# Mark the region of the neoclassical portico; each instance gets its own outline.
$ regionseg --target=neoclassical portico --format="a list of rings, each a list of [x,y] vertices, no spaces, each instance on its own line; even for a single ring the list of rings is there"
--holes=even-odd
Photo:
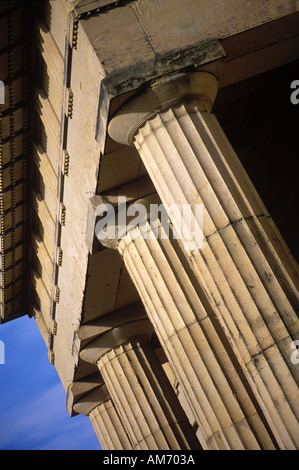
[[[298,331],[298,274],[296,265],[273,222],[211,110],[217,91],[217,80],[212,74],[201,72],[174,74],[161,79],[123,105],[112,119],[109,126],[110,136],[118,142],[136,147],[161,200],[166,207],[172,204],[190,205],[195,215],[195,204],[204,204],[203,230],[204,238],[203,245],[197,250],[188,250],[184,239],[181,240],[181,250],[201,289],[201,299],[208,304],[208,316],[215,316],[225,335],[277,442],[281,448],[296,448],[298,436],[298,392],[296,382],[298,370],[290,359],[290,347]],[[143,257],[136,252],[134,261],[129,268],[133,280],[142,292],[141,284],[146,273],[151,274]],[[138,255],[144,264],[144,276],[136,275]],[[155,307],[156,317],[160,320],[165,316],[164,309]],[[163,262],[155,250],[156,262]],[[172,222],[176,229],[176,221],[173,217]],[[193,360],[187,355],[190,365]],[[125,250],[120,248],[126,258]]]
[[[297,239],[298,186],[297,165],[298,106],[290,99],[299,61],[298,6],[296,0],[264,2],[253,0],[63,0],[28,2],[2,2],[0,17],[0,95],[3,81],[5,103],[0,104],[0,187],[1,250],[0,323],[26,315],[35,319],[46,345],[49,360],[56,369],[67,395],[66,405],[70,416],[87,415],[104,450],[216,450],[299,449],[298,356],[297,352],[299,300]],[[117,227],[111,237],[101,232],[105,215],[98,209],[110,203]],[[137,227],[133,226],[135,203],[143,210]],[[124,222],[123,208],[131,212]]]

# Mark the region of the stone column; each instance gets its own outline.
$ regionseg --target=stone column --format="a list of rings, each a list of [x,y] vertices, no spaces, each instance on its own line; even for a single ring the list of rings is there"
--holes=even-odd
[[[85,395],[77,401],[73,407],[74,411],[89,417],[101,445],[104,450],[132,450],[132,446],[130,442],[129,438],[116,410],[114,405],[110,398],[109,394],[105,385],[103,385]]]
[[[163,79],[122,106],[110,123],[109,134],[118,142],[136,146],[160,197],[166,207],[172,204],[191,206],[191,227],[198,223],[196,216],[196,205],[203,204],[203,244],[195,249],[189,243],[191,230],[181,236],[182,251],[202,289],[202,298],[206,300],[222,327],[224,332],[281,449],[293,449],[299,447],[298,367],[291,362],[291,344],[298,334],[299,324],[298,268],[236,155],[211,110],[217,91],[217,80],[210,73],[197,72],[189,74],[178,74]],[[176,215],[169,209],[169,215],[178,234],[181,230]]]
[[[147,318],[127,323],[112,329],[92,341],[80,354],[83,360],[97,364],[103,379],[129,438],[134,450],[173,450],[200,449],[201,447],[190,424],[185,415],[162,367],[149,343],[153,332],[152,326]]]
[[[180,257],[180,251],[176,241],[171,235],[171,229],[168,225],[168,219],[161,224],[158,216],[163,217],[159,210],[159,199],[155,193],[135,201],[134,210],[143,208],[143,217],[138,217],[139,227],[118,225],[118,220],[123,220],[122,216],[117,217],[117,232],[115,241],[109,238],[105,229],[98,234],[102,244],[118,249],[124,260],[127,269],[139,293],[155,331],[170,363],[188,404],[186,414],[191,409],[199,429],[198,436],[204,449],[274,449],[274,441],[262,422],[260,410],[243,383],[244,379],[242,369],[238,370],[231,359],[232,353],[222,334],[208,315],[188,272]],[[135,212],[128,209],[128,213]]]

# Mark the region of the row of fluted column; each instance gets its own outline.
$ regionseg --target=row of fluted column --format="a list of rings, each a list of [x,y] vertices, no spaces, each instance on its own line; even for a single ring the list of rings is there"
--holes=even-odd
[[[148,333],[152,327],[161,344],[196,422],[198,439],[203,449],[296,449],[299,445],[298,366],[291,361],[291,344],[298,334],[298,268],[211,110],[217,91],[217,81],[212,75],[200,72],[191,74],[179,74],[157,83],[124,105],[111,122],[109,130],[112,138],[124,144],[135,145],[155,187],[157,195],[141,202],[149,207],[148,214],[150,218],[152,202],[164,203],[170,219],[170,233],[164,234],[165,226],[160,224],[159,235],[148,221],[145,229],[135,228],[116,240],[115,244],[138,291],[149,318],[128,328],[114,329],[100,336],[82,351],[82,358],[97,364],[133,449],[179,449],[199,445],[186,421],[186,414],[175,414],[177,398],[150,346]],[[182,231],[176,213],[169,209],[173,205],[191,207],[190,226],[197,227],[197,205],[203,206],[202,243],[194,247],[191,230]]]

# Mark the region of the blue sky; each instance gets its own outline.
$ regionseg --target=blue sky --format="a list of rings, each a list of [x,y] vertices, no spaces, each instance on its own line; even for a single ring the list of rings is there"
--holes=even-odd
[[[26,316],[4,324],[0,326],[0,341],[4,342],[5,354],[5,364],[0,364],[0,449],[11,450],[100,450],[101,448],[95,433],[88,417],[81,415],[70,418],[66,408],[66,393],[61,383],[55,368],[48,360],[46,346],[37,326],[35,320]]]

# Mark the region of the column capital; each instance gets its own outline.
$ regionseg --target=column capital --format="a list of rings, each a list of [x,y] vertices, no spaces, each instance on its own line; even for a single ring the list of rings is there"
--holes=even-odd
[[[85,395],[72,406],[75,412],[89,416],[90,412],[95,408],[105,402],[110,400],[110,395],[104,383],[102,385],[93,390]]]
[[[111,220],[105,217],[104,222],[97,223],[95,232],[98,239],[102,245],[108,248],[119,250],[119,243],[121,239],[125,238],[129,231],[131,232],[133,239],[138,235],[139,237],[140,229],[137,235],[136,228],[138,226],[142,226],[143,230],[147,230],[146,224],[149,219],[154,216],[158,217],[161,201],[156,192],[154,192],[136,200],[135,200],[124,203],[114,207],[109,204],[109,198],[104,204],[108,214],[108,206],[111,207],[113,214]],[[110,227],[112,231],[107,228],[110,221],[111,223]]]
[[[110,330],[123,324],[136,321],[142,319],[146,319],[147,315],[144,307],[141,301],[125,307],[107,314],[89,322],[83,324],[79,327],[75,333],[78,343],[86,344],[90,342]]]
[[[212,112],[212,107],[218,91],[218,80],[214,75],[208,72],[199,71],[201,72],[178,73],[167,75],[152,83],[150,87],[138,93],[124,104],[111,119],[108,129],[110,137],[116,141],[125,145],[132,145],[134,136],[139,127],[148,119],[162,110],[187,100],[192,99],[196,101],[200,111]]]
[[[98,361],[104,354],[122,344],[130,342],[134,340],[144,343],[148,343],[150,340],[153,333],[153,328],[149,320],[146,318],[127,323],[114,328],[101,335],[91,342],[81,351],[80,356],[83,360],[90,363],[97,364]]]
[[[78,402],[82,397],[92,392],[104,384],[101,374],[100,375],[99,371],[88,376],[73,382],[68,386],[67,393],[66,407],[71,417],[78,413],[74,409],[74,404]]]

